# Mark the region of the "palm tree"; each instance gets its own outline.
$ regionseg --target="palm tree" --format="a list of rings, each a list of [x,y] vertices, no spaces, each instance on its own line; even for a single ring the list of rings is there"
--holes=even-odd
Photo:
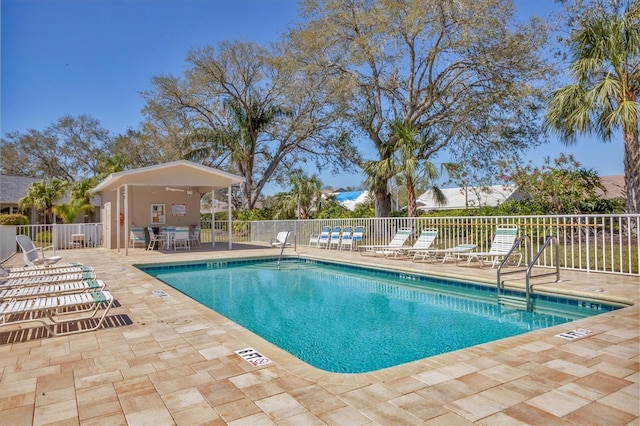
[[[253,209],[266,181],[265,178],[256,183],[256,171],[263,168],[270,176],[279,164],[267,150],[261,148],[260,136],[278,117],[291,115],[290,111],[280,106],[268,104],[263,105],[250,96],[246,102],[230,98],[224,100],[223,105],[232,118],[229,128],[197,128],[190,131],[182,142],[189,148],[184,152],[184,157],[193,161],[202,161],[209,157],[222,158],[228,163],[227,167],[231,172],[237,173],[246,179],[241,185],[244,208]],[[261,165],[260,157],[267,157],[268,161]],[[282,157],[282,152],[276,156]],[[196,146],[191,146],[197,142]]]
[[[444,204],[448,201],[437,185],[433,184],[439,177],[438,169],[430,162],[424,159],[436,140],[428,131],[418,132],[412,123],[405,121],[393,121],[389,127],[394,138],[396,148],[394,156],[395,160],[395,167],[397,171],[396,179],[399,185],[404,185],[407,193],[407,217],[417,217],[417,205],[416,188],[421,183],[426,184],[428,189],[439,204]]]
[[[573,143],[577,134],[597,134],[605,141],[609,141],[616,130],[621,129],[624,146],[625,194],[627,213],[640,213],[640,161],[638,117],[640,86],[640,2],[631,2],[621,14],[597,8],[587,12],[568,42],[572,57],[571,73],[575,82],[553,92],[545,118],[546,128],[559,133],[564,143]]]
[[[275,219],[287,219],[293,216],[299,219],[310,219],[314,207],[317,212],[320,204],[322,183],[316,174],[309,176],[299,170],[293,172],[289,180],[289,182],[292,187],[291,192],[278,194],[275,198],[277,199],[275,214]]]
[[[53,207],[55,202],[63,197],[68,186],[68,182],[53,178],[48,181],[44,180],[39,182],[33,182],[29,187],[24,197],[18,201],[18,205],[21,210],[28,208],[34,208],[34,209],[45,212],[45,223],[48,223],[48,216],[53,213]]]

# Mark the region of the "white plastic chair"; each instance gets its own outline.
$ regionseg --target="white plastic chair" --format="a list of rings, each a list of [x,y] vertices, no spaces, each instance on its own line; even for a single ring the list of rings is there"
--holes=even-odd
[[[196,226],[194,230],[194,233],[189,235],[190,244],[192,242],[199,247],[201,247],[200,236],[201,228],[200,226]]]
[[[186,250],[190,250],[190,246],[189,229],[188,227],[176,227],[172,242],[175,252],[179,246]]]
[[[22,250],[25,264],[29,266],[33,266],[45,264],[52,264],[61,260],[62,256],[56,256],[54,250],[54,256],[46,257],[44,254],[45,250],[54,249],[54,247],[50,246],[42,248],[37,248],[31,239],[31,238],[25,235],[16,235],[16,241]]]
[[[166,247],[166,244],[167,236],[161,233],[157,234],[154,232],[153,228],[149,227],[148,226],[148,230],[150,238],[150,242],[147,248],[147,250],[151,250],[155,249],[157,243],[159,249],[161,247]]]

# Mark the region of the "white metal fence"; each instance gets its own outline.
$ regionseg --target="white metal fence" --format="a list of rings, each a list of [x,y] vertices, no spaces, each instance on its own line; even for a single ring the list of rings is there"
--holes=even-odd
[[[29,236],[37,247],[45,247],[52,246],[54,251],[68,249],[90,247],[98,247],[102,246],[102,223],[83,223],[81,224],[46,224],[15,226],[0,226],[0,260],[4,261],[20,250],[14,237],[20,234]]]
[[[399,228],[413,228],[415,239],[423,228],[437,228],[438,236],[433,247],[440,248],[454,247],[459,244],[478,244],[478,250],[488,250],[496,226],[506,224],[518,225],[520,235],[527,235],[532,243],[532,254],[536,255],[548,237],[555,236],[559,244],[560,268],[568,269],[639,276],[640,253],[638,247],[638,238],[640,234],[640,215],[568,215],[562,216],[449,217],[387,218],[328,219],[310,220],[258,221],[233,221],[231,234],[233,243],[268,243],[278,232],[294,230],[298,245],[308,245],[311,234],[318,233],[323,226],[362,226],[366,229],[363,244],[387,244]],[[15,234],[27,234],[39,246],[53,245],[57,250],[81,247],[96,247],[102,245],[101,223],[88,224],[9,226],[0,226],[0,260],[5,260],[16,252]],[[229,234],[226,221],[218,221],[212,226],[211,222],[202,222],[201,240],[205,243],[211,242],[212,234],[217,242],[228,242]],[[553,248],[543,253],[538,262],[539,266],[554,267],[555,257]]]
[[[495,229],[498,225],[511,224],[518,226],[520,235],[527,235],[532,243],[532,256],[538,252],[548,237],[555,236],[559,244],[560,268],[630,275],[639,275],[640,253],[638,249],[638,237],[640,233],[640,215],[569,215],[561,216],[455,217],[381,218],[263,221],[233,221],[233,243],[268,243],[279,231],[295,230],[298,245],[308,245],[311,234],[317,234],[323,226],[365,226],[364,244],[387,244],[399,228],[413,228],[415,240],[423,228],[437,228],[438,236],[433,247],[438,248],[454,247],[459,244],[476,244],[481,252],[489,248]],[[228,242],[227,222],[216,222],[214,233],[217,242]],[[538,262],[538,266],[553,267],[556,257],[553,248],[543,252]],[[211,222],[203,224],[203,230],[211,230]],[[206,240],[211,242],[211,232],[206,232]]]

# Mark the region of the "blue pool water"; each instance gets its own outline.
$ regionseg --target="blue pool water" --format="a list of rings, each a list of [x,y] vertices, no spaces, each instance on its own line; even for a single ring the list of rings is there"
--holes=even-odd
[[[601,304],[593,305],[578,301],[537,299],[535,312],[525,312],[502,307],[495,302],[495,292],[483,286],[422,276],[303,260],[285,261],[279,269],[274,261],[221,261],[163,266],[139,266],[143,270],[317,368],[333,372],[358,373],[376,370],[570,321],[577,318],[613,309]]]

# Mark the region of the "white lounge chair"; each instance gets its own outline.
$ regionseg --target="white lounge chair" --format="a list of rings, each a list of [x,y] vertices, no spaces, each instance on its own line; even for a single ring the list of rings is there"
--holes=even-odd
[[[31,238],[25,235],[17,235],[16,240],[22,251],[25,265],[30,266],[34,266],[46,264],[53,264],[58,262],[63,258],[60,256],[56,256],[54,250],[54,255],[49,257],[45,257],[45,250],[54,249],[54,247],[50,246],[42,248],[37,248],[31,239]]]
[[[84,292],[101,291],[105,289],[105,283],[101,280],[95,280],[74,281],[48,284],[41,284],[26,286],[5,288],[4,286],[0,286],[0,300],[7,299],[19,299],[66,294]]]
[[[354,247],[362,241],[364,233],[364,226],[356,226],[351,234],[348,238],[342,237],[340,247],[341,250],[347,247],[352,251]],[[343,233],[344,235],[344,230]]]
[[[412,260],[413,262],[417,262],[420,260],[426,260],[428,259],[437,260],[441,255],[443,263],[448,260],[455,260],[456,255],[459,253],[470,252],[478,246],[475,244],[460,244],[454,247],[442,249],[415,250]]]
[[[94,271],[93,267],[83,265],[63,267],[66,264],[55,264],[56,267],[40,268],[13,268],[9,270],[0,267],[0,285],[2,285],[4,281],[11,279],[39,276],[43,276],[60,275],[73,273],[92,272]]]
[[[47,270],[51,270],[59,268],[80,267],[84,264],[77,262],[59,262],[54,264],[48,264],[32,266],[12,267],[8,268],[0,266],[0,276],[3,270],[9,273],[14,273],[32,271]]]
[[[63,335],[74,334],[97,329],[101,326],[114,300],[110,292],[104,291],[80,293],[23,299],[10,299],[0,302],[0,328],[5,327],[17,326],[21,329],[24,325],[35,324],[41,324],[53,335]],[[92,322],[88,328],[72,327],[71,323],[96,318],[97,314],[102,308],[103,312],[96,322]]]
[[[10,278],[6,280],[0,281],[0,285],[3,289],[11,287],[18,287],[30,285],[40,285],[64,282],[73,281],[79,281],[92,279],[96,279],[96,275],[94,271],[89,271],[85,272],[79,272],[63,274],[52,274],[38,275],[15,278]]]
[[[419,236],[414,245],[408,248],[406,247],[402,247],[386,248],[384,251],[385,257],[393,257],[395,258],[399,256],[403,257],[408,255],[412,252],[418,250],[424,250],[429,248],[433,243],[437,237],[438,233],[438,229],[424,229]]]
[[[380,254],[385,255],[385,250],[392,249],[396,249],[404,246],[404,244],[413,231],[409,228],[400,228],[396,233],[390,242],[386,245],[361,245],[359,248],[360,253],[363,254],[376,255]]]
[[[485,262],[491,262],[493,268],[505,257],[512,248],[515,242],[518,232],[518,227],[514,225],[503,225],[497,227],[494,238],[488,251],[482,252],[464,252],[458,253],[456,259],[467,259],[467,264],[474,260],[477,260],[482,268]],[[518,257],[518,266],[520,265],[522,258],[522,253],[517,251],[512,254]]]
[[[289,235],[289,231],[282,231],[282,232],[277,233],[276,238],[270,240],[270,246],[273,247],[282,247],[283,245],[287,245],[287,246],[291,245],[291,244],[287,242],[288,237]]]

